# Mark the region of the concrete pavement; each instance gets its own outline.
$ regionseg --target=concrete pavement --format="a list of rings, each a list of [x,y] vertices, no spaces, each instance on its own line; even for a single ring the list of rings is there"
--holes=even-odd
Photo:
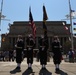
[[[28,70],[27,67],[28,67],[26,61],[26,60],[25,58],[21,65],[21,72],[18,72],[14,71],[14,69],[16,66],[16,62],[15,61],[13,62],[1,62],[0,60],[0,75],[76,75],[76,63],[72,63],[66,62],[63,60],[60,66],[60,70],[61,69],[59,73],[55,73],[55,67],[53,63],[52,59],[51,57],[50,62],[47,63],[46,70],[42,70],[41,67],[40,62],[37,62],[35,58],[34,61],[34,62],[32,66],[32,70]],[[10,74],[10,72],[11,72],[11,73]]]

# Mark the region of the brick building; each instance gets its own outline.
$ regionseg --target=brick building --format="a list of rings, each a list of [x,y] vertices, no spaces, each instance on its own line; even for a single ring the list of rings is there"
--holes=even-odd
[[[2,50],[6,50],[15,49],[15,46],[14,48],[17,38],[17,36],[21,34],[23,37],[24,41],[26,41],[26,36],[27,38],[28,34],[30,34],[32,31],[31,27],[29,26],[29,22],[27,21],[16,21],[14,22],[12,23],[14,24],[10,24],[9,27],[9,33],[7,34],[2,34],[1,37],[1,41],[2,39],[1,44],[1,48]],[[54,35],[58,35],[62,45],[64,48],[64,44],[68,39],[69,41],[68,37],[70,37],[70,24],[67,24],[66,21],[48,21],[46,23],[47,28],[47,32],[49,43],[49,49],[51,49],[51,45],[50,47],[52,40],[52,39]],[[38,45],[39,47],[38,42],[38,41],[40,37],[41,34],[42,36],[43,32],[42,21],[35,21],[36,29],[37,27],[36,34],[36,47],[34,48],[38,49]],[[65,30],[65,28],[63,24],[63,22],[66,24],[64,25],[68,27],[68,30]],[[25,43],[25,49],[26,47],[26,42]]]

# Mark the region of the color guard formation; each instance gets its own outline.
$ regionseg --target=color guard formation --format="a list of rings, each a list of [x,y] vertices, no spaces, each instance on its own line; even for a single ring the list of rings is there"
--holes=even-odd
[[[40,65],[42,65],[42,68],[40,69],[46,69],[47,61],[47,57],[48,45],[48,41],[47,37],[46,37],[43,35],[42,34],[39,40],[39,55]],[[52,49],[53,57],[53,61],[55,65],[55,70],[58,71],[59,71],[60,67],[59,69],[60,62],[61,64],[61,59],[62,55],[60,49],[61,47],[60,42],[58,38],[58,36],[55,36],[53,41],[51,45]],[[26,50],[27,54],[26,55],[28,67],[28,69],[32,69],[33,59],[33,50],[35,46],[35,41],[32,34],[29,34],[26,40]],[[15,44],[16,50],[16,61],[17,65],[16,69],[19,70],[21,70],[22,57],[22,53],[24,49],[24,42],[22,38],[22,35],[18,35],[18,37],[16,45]]]

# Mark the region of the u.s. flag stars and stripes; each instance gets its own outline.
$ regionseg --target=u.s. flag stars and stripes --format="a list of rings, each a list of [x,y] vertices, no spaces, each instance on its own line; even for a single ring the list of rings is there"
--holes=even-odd
[[[29,26],[30,24],[33,31],[33,36],[35,40],[36,37],[36,27],[34,22],[33,19],[31,11],[31,6],[29,9]]]

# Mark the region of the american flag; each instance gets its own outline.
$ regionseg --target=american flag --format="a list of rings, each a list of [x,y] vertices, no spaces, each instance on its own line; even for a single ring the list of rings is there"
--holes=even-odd
[[[29,9],[29,24],[30,24],[33,31],[33,37],[36,38],[36,27],[34,22],[33,19],[31,11],[31,6]]]

